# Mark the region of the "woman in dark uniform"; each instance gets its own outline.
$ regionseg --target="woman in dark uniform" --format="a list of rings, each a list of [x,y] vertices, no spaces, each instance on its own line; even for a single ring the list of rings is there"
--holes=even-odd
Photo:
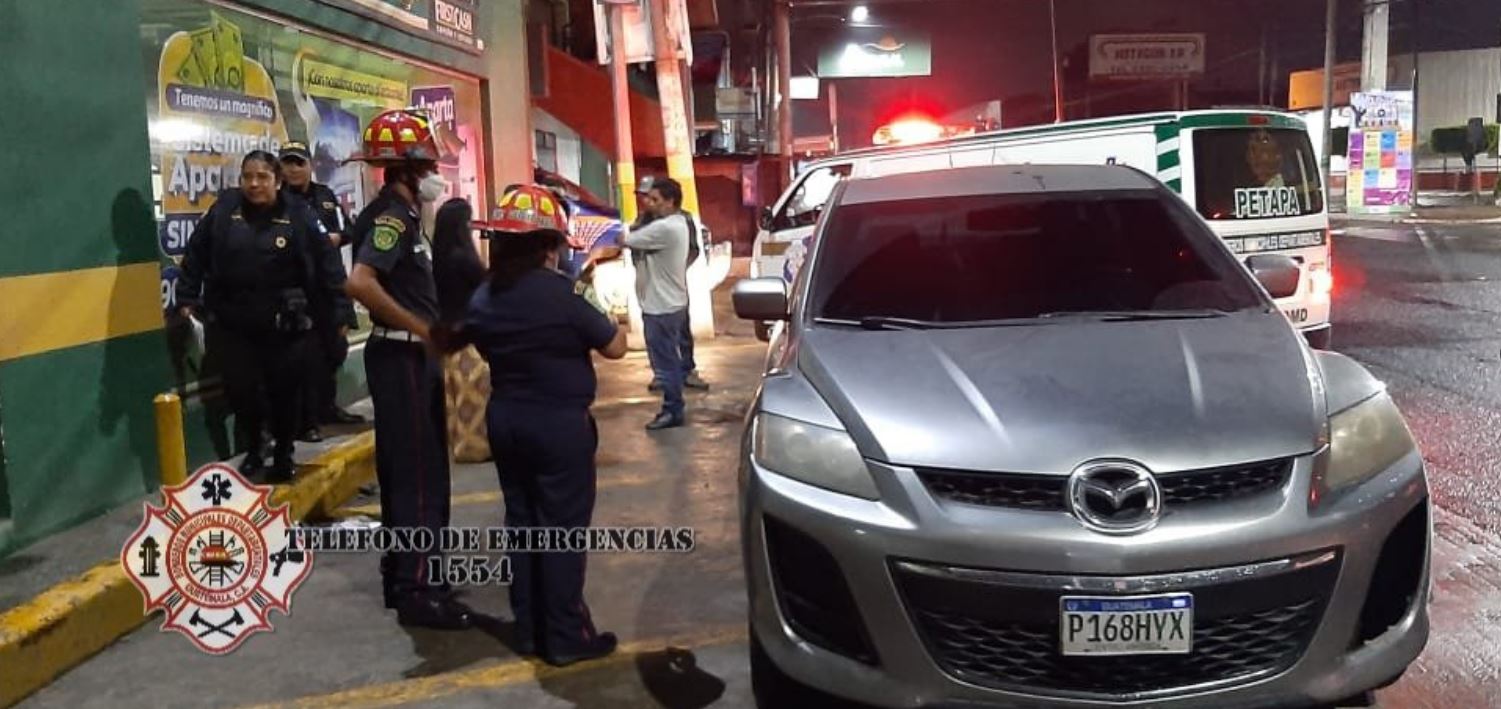
[[[574,292],[573,283],[557,270],[567,231],[566,217],[556,197],[543,187],[521,186],[503,196],[497,220],[490,222],[492,268],[489,282],[476,292],[456,341],[474,344],[489,364],[493,389],[487,413],[488,434],[504,497],[507,528],[576,528],[590,525],[596,490],[595,452],[598,443],[596,426],[589,410],[597,388],[591,352],[616,360],[626,353],[625,335],[615,324]],[[511,554],[513,582],[508,591],[517,626],[518,650],[559,666],[607,655],[616,647],[615,635],[596,631],[584,600],[585,554],[579,551]]]
[[[198,317],[206,323],[207,348],[222,364],[225,393],[246,438],[248,451],[240,470],[250,475],[262,470],[261,431],[268,425],[275,442],[269,482],[288,482],[294,474],[293,450],[300,409],[300,392],[305,353],[315,312],[337,313],[341,319],[352,318],[352,308],[343,290],[345,276],[338,256],[319,220],[303,202],[283,197],[279,162],[274,154],[255,150],[243,158],[239,188],[225,191],[197,224],[187,246],[176,294],[182,315]]]

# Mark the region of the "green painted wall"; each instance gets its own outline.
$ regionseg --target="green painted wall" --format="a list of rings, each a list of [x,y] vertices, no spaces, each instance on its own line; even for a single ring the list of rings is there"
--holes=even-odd
[[[0,277],[158,261],[157,233],[150,206],[149,152],[139,39],[140,0],[20,0],[0,4],[0,102],[4,134],[10,135],[0,189],[9,203],[27,206],[8,213]],[[0,555],[150,490],[156,467],[152,397],[167,386],[165,341],[158,331],[0,362],[0,406],[5,410],[2,475],[11,516],[10,534],[0,540]],[[160,308],[154,295],[139,307]],[[68,36],[88,41],[59,41],[63,27]]]
[[[16,528],[13,543],[23,543],[91,517],[156,487],[157,472],[152,399],[163,387],[165,358],[161,332],[151,332],[24,358],[0,364],[0,397],[8,412],[25,411],[25,416],[8,416],[5,431],[12,513]]]
[[[0,172],[0,192],[9,204],[28,206],[7,215],[0,277],[156,260],[156,230],[150,214],[148,173],[141,168],[149,164],[141,61],[138,46],[138,0],[101,3],[84,0],[14,0],[0,4],[0,103],[4,133],[10,137],[5,148],[7,169]],[[88,41],[59,41],[62,27],[70,36]]]

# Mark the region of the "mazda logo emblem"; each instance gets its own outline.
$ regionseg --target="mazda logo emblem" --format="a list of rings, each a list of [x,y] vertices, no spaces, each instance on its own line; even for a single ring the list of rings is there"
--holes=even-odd
[[[1086,463],[1074,470],[1069,479],[1067,501],[1071,513],[1087,528],[1107,534],[1132,534],[1146,531],[1154,527],[1160,518],[1162,507],[1161,489],[1154,475],[1143,466],[1127,461],[1112,460]]]

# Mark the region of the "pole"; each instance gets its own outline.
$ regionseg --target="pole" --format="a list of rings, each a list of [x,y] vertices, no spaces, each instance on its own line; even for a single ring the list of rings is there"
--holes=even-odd
[[[657,84],[662,113],[664,138],[669,176],[682,186],[682,209],[692,214],[699,223],[706,218],[701,210],[696,187],[688,108],[684,89],[683,64],[677,57],[678,39],[675,31],[677,22],[669,22],[667,3],[682,0],[651,0],[651,17],[656,58]],[[704,257],[691,265],[688,272],[689,302],[689,315],[693,336],[714,338],[714,324],[711,292],[712,284],[707,283]],[[696,240],[699,235],[689,235]]]
[[[181,403],[180,399],[175,393],[164,393],[155,397],[154,402],[155,419],[157,431],[157,447],[159,459],[159,473],[162,486],[179,485],[185,481],[187,469]]]
[[[1259,105],[1266,106],[1271,103],[1267,95],[1268,73],[1268,62],[1267,47],[1268,39],[1266,22],[1262,19],[1261,26],[1258,69],[1259,73]]]
[[[680,63],[676,55],[677,39],[671,25],[667,20],[667,0],[651,0],[651,15],[656,59],[657,83],[662,115],[669,176],[681,183],[683,194],[683,208],[695,215],[701,215],[694,178],[693,149],[690,142]]]
[[[1331,175],[1333,146],[1332,109],[1334,90],[1334,68],[1336,57],[1337,21],[1338,0],[1326,0],[1327,7],[1326,16],[1326,32],[1324,65],[1323,108],[1323,137],[1322,176],[1327,202]]]
[[[778,126],[778,144],[782,162],[781,174],[785,185],[789,183],[793,173],[793,125],[790,100],[791,64],[790,29],[790,9],[788,0],[774,0],[775,39],[777,54],[777,68],[776,91]]]
[[[831,126],[832,148],[835,153],[839,153],[839,138],[838,115],[837,92],[837,86],[834,82],[830,81],[829,86],[829,107]]]
[[[610,22],[612,100],[614,117],[616,175],[622,221],[626,224],[633,224],[638,216],[634,193],[636,182],[631,128],[624,17],[625,6],[620,4],[609,4],[606,8]]]
[[[1054,85],[1055,115],[1055,122],[1064,122],[1064,110],[1060,62],[1058,45],[1056,9],[1056,0],[1049,0],[1052,49],[1053,81]]]

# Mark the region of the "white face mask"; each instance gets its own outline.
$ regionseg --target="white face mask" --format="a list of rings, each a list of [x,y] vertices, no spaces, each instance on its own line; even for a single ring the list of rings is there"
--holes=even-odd
[[[438,173],[432,173],[422,178],[419,183],[418,196],[421,202],[434,202],[444,195],[447,191],[448,186],[446,180]]]

